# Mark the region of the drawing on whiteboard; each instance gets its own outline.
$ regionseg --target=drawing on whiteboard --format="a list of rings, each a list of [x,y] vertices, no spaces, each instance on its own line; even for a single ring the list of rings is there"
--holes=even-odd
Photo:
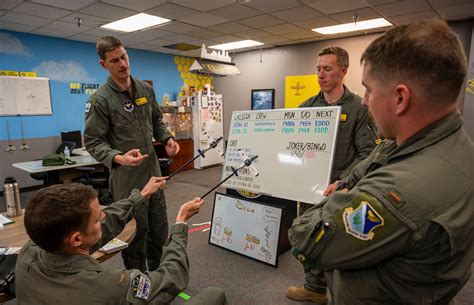
[[[266,260],[267,262],[271,260],[272,256],[270,252],[265,248],[262,246],[260,249],[258,254]]]
[[[220,236],[221,234],[221,230],[223,225],[223,221],[221,217],[217,217],[214,221],[213,226],[213,231],[215,235]]]
[[[260,244],[260,240],[255,236],[251,234],[248,234],[247,232],[246,236],[246,240],[255,244],[258,245]]]
[[[46,78],[13,77],[12,77],[2,76],[4,77],[0,77],[0,115],[32,115],[51,114],[51,100],[49,84],[49,80]]]
[[[232,234],[232,230],[228,227],[224,227],[224,233],[222,239],[221,238],[221,243],[226,242],[230,244],[232,244],[232,240],[231,238]]]
[[[267,207],[264,207],[262,211],[264,221],[268,222],[272,222],[276,223],[279,221],[279,217],[276,213],[275,210]]]
[[[269,247],[269,237],[271,236],[272,232],[271,228],[267,225],[264,230],[265,232],[265,236],[266,246]]]
[[[251,213],[255,213],[255,209],[251,207],[244,203],[243,203],[239,200],[237,200],[236,203],[236,208],[242,211]]]

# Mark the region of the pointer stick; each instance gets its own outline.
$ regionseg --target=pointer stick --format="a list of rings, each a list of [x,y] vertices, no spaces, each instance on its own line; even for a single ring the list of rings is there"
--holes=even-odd
[[[165,179],[165,180],[169,180],[175,175],[178,173],[185,167],[199,157],[200,156],[199,154],[197,155],[193,158],[188,161],[174,172]]]
[[[203,196],[199,197],[202,199],[212,192],[213,191],[218,187],[229,179],[233,176],[234,176],[235,172],[232,172],[230,175],[220,182],[214,187],[203,195]]]

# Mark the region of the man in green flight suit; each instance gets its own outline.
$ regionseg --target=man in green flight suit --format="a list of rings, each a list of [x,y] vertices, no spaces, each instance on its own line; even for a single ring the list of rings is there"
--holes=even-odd
[[[152,142],[153,138],[163,143],[169,156],[173,157],[178,153],[180,148],[166,128],[162,120],[162,113],[156,100],[154,91],[150,85],[130,75],[130,67],[127,53],[119,39],[107,36],[100,39],[96,45],[97,52],[100,58],[99,64],[109,72],[109,79],[90,98],[86,105],[86,112],[84,138],[86,148],[93,158],[102,163],[110,169],[110,185],[114,200],[126,199],[133,188],[142,188],[150,176],[161,176],[159,164]],[[162,247],[167,238],[168,228],[164,191],[160,190],[150,198],[150,205],[141,207],[134,211],[137,222],[137,232],[135,237],[128,248],[121,253],[127,269],[135,269],[146,270],[147,264],[150,271],[158,267],[162,252]]]
[[[363,69],[362,82],[366,90],[362,104],[368,107],[382,136],[386,139],[374,149],[370,156],[355,167],[349,176],[337,183],[337,191],[331,191],[322,209],[311,209],[295,220],[289,233],[294,255],[305,265],[325,271],[332,302],[336,305],[394,304],[448,304],[469,279],[474,251],[474,224],[472,220],[474,209],[474,145],[462,126],[462,117],[457,111],[457,98],[464,83],[466,72],[466,58],[456,34],[442,21],[428,21],[396,27],[372,42],[362,55],[361,62]]]
[[[369,155],[375,146],[375,139],[369,131],[369,118],[367,109],[361,104],[361,97],[351,92],[344,84],[344,79],[349,66],[349,56],[347,51],[339,47],[332,46],[322,49],[318,54],[317,66],[318,80],[321,89],[319,93],[302,103],[299,107],[314,107],[341,106],[341,112],[331,179],[331,183],[347,177],[355,166]],[[305,286],[292,286],[288,288],[287,297],[296,300],[309,300],[320,303],[327,303],[327,287],[323,271],[309,267],[304,267],[305,275]],[[303,210],[310,208],[309,204],[299,203]],[[334,187],[333,183],[328,188]]]
[[[95,304],[168,304],[186,287],[189,281],[189,266],[186,248],[188,237],[186,221],[198,212],[203,203],[203,199],[197,198],[182,205],[176,218],[176,223],[171,227],[169,239],[163,249],[162,263],[157,269],[143,273],[137,269],[126,270],[114,269],[105,269],[102,265],[89,255],[107,243],[120,233],[133,216],[133,210],[141,206],[147,206],[149,197],[164,187],[165,181],[163,177],[151,177],[142,190],[133,190],[128,198],[116,202],[101,210],[95,190],[88,186],[77,184],[56,185],[39,190],[29,201],[26,209],[24,222],[26,230],[31,239],[22,249],[18,258],[15,272],[18,304],[56,304],[72,305]],[[226,297],[220,288],[208,288],[190,299],[186,304],[201,305],[223,305]]]

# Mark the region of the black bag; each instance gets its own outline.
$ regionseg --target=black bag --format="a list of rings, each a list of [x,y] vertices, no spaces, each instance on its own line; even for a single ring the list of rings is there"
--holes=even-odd
[[[60,154],[51,154],[45,155],[42,159],[42,166],[57,166],[66,164],[70,165],[76,163],[77,162],[66,158],[64,154],[62,153],[58,153]]]
[[[18,254],[12,254],[8,255],[0,254],[0,292],[15,297],[14,272]]]

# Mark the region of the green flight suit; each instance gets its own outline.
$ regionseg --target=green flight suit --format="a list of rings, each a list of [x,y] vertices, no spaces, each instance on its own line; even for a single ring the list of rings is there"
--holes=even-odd
[[[367,109],[361,104],[361,97],[353,93],[344,85],[344,92],[342,96],[336,103],[330,104],[324,100],[324,93],[320,91],[318,95],[312,97],[302,103],[299,107],[316,107],[341,106],[341,115],[337,137],[333,166],[331,174],[331,182],[347,177],[355,166],[369,155],[375,146],[375,140],[369,129],[369,118]],[[312,291],[321,292],[326,292],[326,282],[322,270],[313,270],[310,266],[304,267],[305,275],[305,288]],[[303,211],[311,206],[302,203],[301,207]]]
[[[394,141],[386,140],[376,147],[370,156],[359,164],[339,187],[350,187],[349,193],[336,192],[328,198],[323,208],[309,210],[294,222],[289,232],[293,253],[303,264],[325,270],[334,305],[382,304],[390,305],[401,304],[448,304],[469,279],[474,255],[474,159],[474,145],[463,128],[460,114],[455,112],[425,128],[398,147]]]
[[[316,107],[341,106],[341,118],[339,123],[333,167],[331,177],[331,181],[339,180],[348,176],[355,165],[366,158],[371,152],[375,146],[374,138],[370,133],[368,126],[369,120],[368,112],[361,102],[361,97],[353,93],[344,85],[344,94],[336,103],[330,104],[325,101],[323,92],[319,92],[319,94],[310,98],[301,104],[299,107]]]
[[[186,224],[174,224],[170,230],[170,236],[163,250],[162,265],[155,270],[143,273],[139,270],[135,269],[130,270],[106,269],[92,257],[85,255],[57,255],[46,252],[30,240],[22,249],[17,261],[15,274],[16,280],[17,301],[19,305],[46,305],[53,304],[57,305],[112,304],[169,304],[179,292],[186,288],[189,281],[189,266],[186,251],[188,237]],[[128,199],[124,199],[104,208],[105,219],[102,225],[102,239],[91,251],[99,248],[119,234],[123,229],[125,225],[133,216],[133,207],[148,205],[138,190],[134,190]],[[193,298],[185,304],[204,305],[223,305],[226,297],[220,288],[207,288]]]
[[[148,181],[151,176],[161,176],[159,164],[152,142],[153,138],[164,143],[172,136],[167,130],[162,120],[162,113],[156,101],[154,92],[151,86],[140,80],[132,78],[132,96],[126,91],[120,91],[111,78],[94,93],[87,102],[86,111],[84,137],[85,146],[93,158],[102,163],[110,169],[110,188],[115,200],[127,198],[133,188],[141,189]],[[145,262],[147,258],[149,271],[158,267],[162,252],[162,247],[168,235],[168,225],[164,193],[162,189],[151,197],[149,206],[135,210],[135,217],[137,221],[137,232],[129,247],[122,254],[127,269],[139,269],[143,271],[147,268]],[[138,148],[142,154],[150,155],[138,167],[126,166],[121,166],[113,162],[114,155],[123,154],[133,148]]]

